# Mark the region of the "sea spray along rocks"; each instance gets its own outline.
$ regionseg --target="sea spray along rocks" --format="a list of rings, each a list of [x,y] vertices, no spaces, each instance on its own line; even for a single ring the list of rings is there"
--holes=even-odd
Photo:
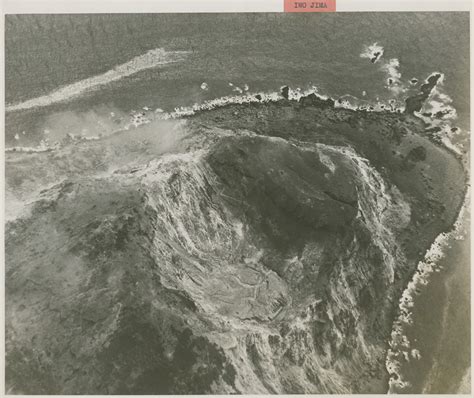
[[[20,207],[6,227],[6,370],[7,390],[18,393],[106,394],[205,393],[381,393],[387,391],[386,353],[401,294],[427,250],[438,235],[451,229],[465,195],[465,174],[459,158],[428,136],[424,122],[409,112],[374,112],[335,107],[334,101],[312,94],[294,99],[289,88],[266,99],[193,110],[181,120],[159,120],[99,140],[78,142],[43,153],[7,153],[7,193]]]
[[[406,102],[406,107],[405,112],[409,113],[418,112],[420,111],[423,105],[428,98],[433,89],[436,85],[442,76],[441,74],[435,73],[428,77],[425,83],[420,87],[420,91],[418,95],[413,96],[406,99],[405,104]]]

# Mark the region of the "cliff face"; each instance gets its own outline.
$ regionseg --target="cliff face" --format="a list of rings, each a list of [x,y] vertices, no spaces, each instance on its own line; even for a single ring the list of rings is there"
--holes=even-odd
[[[282,100],[272,103],[232,105],[198,113],[181,122],[156,122],[129,134],[119,134],[99,141],[76,143],[51,152],[35,154],[7,154],[7,197],[23,209],[6,227],[6,283],[7,389],[17,393],[105,394],[204,393],[361,393],[386,391],[384,363],[386,346],[399,295],[421,256],[437,235],[451,227],[464,195],[464,174],[460,162],[452,154],[423,135],[424,126],[414,116],[390,113],[374,113],[339,109],[312,96],[299,101]]]

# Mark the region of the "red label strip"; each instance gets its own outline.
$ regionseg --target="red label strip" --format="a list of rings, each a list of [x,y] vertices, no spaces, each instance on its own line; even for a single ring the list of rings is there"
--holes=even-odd
[[[284,12],[336,12],[336,0],[284,0]]]

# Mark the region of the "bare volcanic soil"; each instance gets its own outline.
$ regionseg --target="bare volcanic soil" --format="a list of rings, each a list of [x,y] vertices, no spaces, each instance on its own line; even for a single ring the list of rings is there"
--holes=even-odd
[[[357,111],[334,107],[334,102],[310,95],[301,99],[229,105],[198,112],[181,120],[159,121],[96,141],[74,142],[45,153],[6,153],[7,210],[19,209],[6,226],[6,391],[27,394],[346,393],[386,393],[385,355],[398,300],[424,253],[438,234],[451,229],[465,195],[465,174],[460,159],[429,137],[424,122],[409,113]]]

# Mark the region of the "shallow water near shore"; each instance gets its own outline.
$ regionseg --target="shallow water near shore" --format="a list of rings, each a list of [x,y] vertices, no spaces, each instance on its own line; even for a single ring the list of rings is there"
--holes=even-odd
[[[470,376],[466,380],[466,375],[470,373],[470,253],[470,216],[466,213],[459,231],[455,236],[448,240],[443,258],[436,262],[436,271],[430,275],[428,285],[420,287],[420,294],[415,296],[412,316],[413,322],[411,326],[406,325],[404,330],[411,344],[411,349],[416,351],[416,355],[409,356],[402,362],[400,375],[409,384],[405,387],[394,390],[400,393],[449,394],[470,393]]]

